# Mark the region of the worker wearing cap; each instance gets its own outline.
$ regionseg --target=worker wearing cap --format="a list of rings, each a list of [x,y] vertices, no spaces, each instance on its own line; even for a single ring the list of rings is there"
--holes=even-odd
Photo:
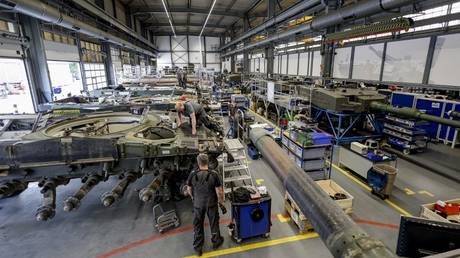
[[[216,249],[221,246],[224,240],[220,233],[219,222],[219,216],[218,207],[220,206],[223,214],[227,213],[226,212],[223,199],[224,195],[222,184],[217,172],[208,169],[208,156],[205,154],[201,154],[197,156],[197,161],[199,169],[190,174],[187,180],[187,193],[191,196],[193,203],[193,219],[194,235],[193,246],[198,256],[202,256],[202,250],[204,242],[204,221],[206,214],[208,218],[211,231],[211,240],[213,244],[213,248]]]
[[[179,126],[182,124],[183,120],[183,115],[190,117],[190,121],[192,129],[192,135],[196,135],[197,122],[202,123],[204,123],[206,127],[207,125],[208,116],[206,113],[203,107],[199,103],[192,101],[188,101],[184,103],[180,102],[179,101],[176,105],[176,111],[178,112],[179,120]]]

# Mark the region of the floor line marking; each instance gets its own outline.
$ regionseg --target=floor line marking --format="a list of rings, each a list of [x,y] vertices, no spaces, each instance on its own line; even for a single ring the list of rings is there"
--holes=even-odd
[[[346,171],[334,164],[331,164],[333,168],[354,181],[370,192],[371,191],[372,191],[371,187],[370,187],[366,184],[354,176],[349,172]],[[403,215],[408,216],[413,216],[412,214],[403,208],[391,201],[387,199],[385,199],[384,202],[395,209]]]
[[[288,215],[278,214],[277,213],[277,217],[280,222],[285,223],[290,221],[291,219]]]
[[[202,257],[204,258],[209,257],[213,257],[231,254],[243,252],[250,250],[258,249],[266,247],[278,245],[303,240],[319,237],[317,233],[308,233],[306,234],[296,235],[277,239],[264,241],[259,242],[230,248],[203,253]],[[198,258],[198,256],[187,256],[183,258]]]
[[[97,256],[97,258],[107,258],[126,252],[139,246],[153,242],[172,236],[188,232],[193,231],[193,226],[186,226],[184,227],[175,229],[167,232],[160,235],[155,235],[138,240],[132,242]],[[363,220],[358,218],[353,218],[354,221],[359,224],[365,224],[373,226],[389,228],[396,228],[399,226],[376,221]],[[221,225],[229,222],[229,219],[222,219],[220,222]],[[272,214],[271,218],[277,218],[278,214]],[[285,217],[287,215],[281,215]],[[391,225],[389,226],[383,226],[385,225]],[[208,226],[206,222],[206,226]]]
[[[427,195],[431,197],[435,197],[433,196],[435,195],[430,192],[425,190],[420,191],[417,193],[421,194],[423,194]]]
[[[408,188],[404,188],[405,193],[408,195],[414,195],[417,193]]]

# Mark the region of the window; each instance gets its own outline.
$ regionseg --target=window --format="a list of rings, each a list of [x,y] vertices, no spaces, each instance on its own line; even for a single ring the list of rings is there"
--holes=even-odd
[[[17,33],[15,32],[17,31],[15,25],[11,22],[6,21],[2,20],[0,20],[0,31],[4,31],[13,33]]]
[[[76,41],[75,38],[74,38],[69,35],[58,34],[53,32],[45,31],[43,31],[43,36],[44,40],[52,41],[56,42],[61,43],[72,45],[76,45]]]
[[[104,64],[98,63],[84,63],[84,68],[87,86],[89,91],[96,89],[107,87],[106,77]]]
[[[48,69],[52,85],[53,91],[54,100],[57,100],[72,96],[80,95],[83,88],[82,80],[80,71],[80,67],[78,62],[54,61],[48,61]]]
[[[104,53],[102,52],[102,48],[100,44],[85,41],[81,41],[81,48],[83,55],[82,61],[84,62],[93,63],[103,63],[104,61]]]
[[[11,113],[33,113],[35,112],[30,91],[24,63],[21,59],[11,58],[0,58],[0,113],[8,114]]]

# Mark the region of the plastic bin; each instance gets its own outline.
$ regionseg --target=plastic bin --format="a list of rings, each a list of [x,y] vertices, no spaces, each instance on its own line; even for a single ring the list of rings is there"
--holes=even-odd
[[[397,169],[395,167],[385,164],[375,164],[368,172],[367,177],[368,183],[372,189],[372,193],[377,195],[384,199],[388,198],[391,194],[397,173]]]

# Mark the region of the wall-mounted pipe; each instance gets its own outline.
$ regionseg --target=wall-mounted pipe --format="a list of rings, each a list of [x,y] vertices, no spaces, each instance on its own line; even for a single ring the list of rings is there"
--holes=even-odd
[[[308,1],[302,1],[294,6],[290,8],[278,15],[268,20],[262,24],[246,32],[242,35],[223,46],[218,50],[221,51],[242,41],[275,25],[282,22],[303,11],[308,10],[307,14],[311,14],[320,10],[324,8],[326,5],[323,0],[310,0]]]
[[[98,17],[102,19],[124,32],[135,38],[150,47],[156,50],[157,50],[157,47],[155,46],[150,42],[122,23],[117,19],[116,19],[109,15],[101,9],[91,2],[86,0],[73,0],[73,2],[84,8]]]
[[[250,131],[250,138],[265,159],[283,183],[286,189],[290,194],[304,215],[308,218],[312,225],[334,257],[386,258],[397,257],[380,241],[372,238],[351,219],[306,173],[293,161],[289,157],[264,129],[260,128],[255,128]]]
[[[248,44],[242,48],[229,51],[221,56],[224,57],[238,53],[249,49],[267,44],[276,41],[286,39],[296,34],[317,31],[335,25],[356,19],[382,12],[423,1],[424,0],[365,0],[349,6],[345,7],[326,15],[314,18],[312,22],[308,24],[300,25],[293,29],[279,33],[267,39],[257,42]]]
[[[0,0],[0,6],[9,10],[17,12],[36,18],[45,22],[50,23],[81,33],[85,35],[128,48],[141,53],[156,56],[153,52],[141,48],[127,41],[117,37],[90,25],[78,20],[63,13],[58,9],[50,5],[44,3],[39,0],[16,0],[12,1],[8,0]]]

